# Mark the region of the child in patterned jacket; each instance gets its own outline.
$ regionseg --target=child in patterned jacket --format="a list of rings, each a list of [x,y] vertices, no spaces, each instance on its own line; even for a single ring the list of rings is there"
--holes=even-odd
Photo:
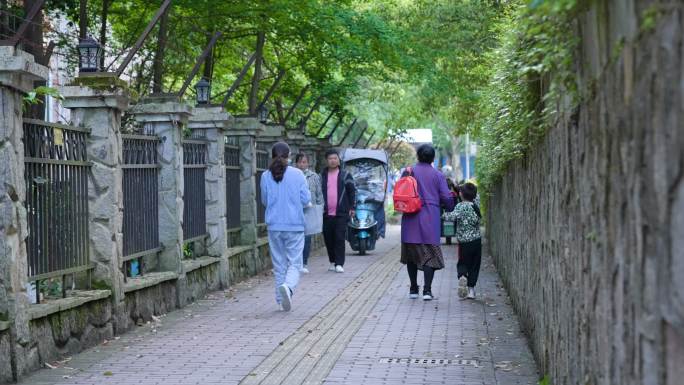
[[[459,296],[471,299],[475,299],[475,288],[479,274],[481,262],[481,252],[482,248],[480,228],[480,223],[481,215],[479,207],[474,201],[477,196],[477,187],[472,183],[468,182],[458,188],[462,200],[452,212],[445,214],[446,219],[456,221],[456,239],[459,245],[458,252],[459,254],[457,268],[459,280],[459,287],[458,292]]]

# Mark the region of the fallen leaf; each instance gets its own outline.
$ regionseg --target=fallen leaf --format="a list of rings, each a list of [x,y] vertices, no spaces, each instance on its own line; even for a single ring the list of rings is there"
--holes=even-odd
[[[106,371],[102,374],[105,376],[113,376],[113,373],[110,371]]]

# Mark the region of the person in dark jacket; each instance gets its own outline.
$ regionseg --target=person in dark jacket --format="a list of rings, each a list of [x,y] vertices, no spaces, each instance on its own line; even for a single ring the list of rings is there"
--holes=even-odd
[[[354,213],[354,209],[356,190],[352,176],[340,168],[340,160],[339,153],[332,149],[326,152],[327,167],[322,171],[321,180],[324,202],[323,235],[330,263],[329,271],[334,271],[340,273],[344,273],[345,253],[345,238],[348,220]]]

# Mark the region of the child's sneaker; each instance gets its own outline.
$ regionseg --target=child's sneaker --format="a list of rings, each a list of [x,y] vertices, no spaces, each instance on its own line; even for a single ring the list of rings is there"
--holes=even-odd
[[[461,276],[459,279],[458,294],[460,298],[466,298],[466,297],[468,293],[467,283],[467,279],[465,276]]]
[[[302,265],[304,266],[300,269],[300,273],[305,274],[309,274],[310,272],[307,266],[308,265]]]
[[[329,267],[328,271],[330,271],[334,272],[335,270],[335,264],[333,263],[331,263]]]

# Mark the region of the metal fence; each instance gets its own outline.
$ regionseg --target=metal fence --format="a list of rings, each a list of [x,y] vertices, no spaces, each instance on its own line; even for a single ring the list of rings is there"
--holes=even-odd
[[[261,196],[261,190],[260,185],[261,181],[261,177],[264,171],[268,170],[269,163],[269,159],[268,144],[264,143],[257,143],[256,156],[256,164],[257,168],[256,179],[256,192],[257,214],[257,224],[260,225],[265,223],[265,208],[262,203]]]
[[[159,137],[151,135],[143,135],[123,134],[123,141],[123,256],[122,261],[126,276],[135,276],[139,274],[144,274],[145,268],[143,257],[156,254],[160,250],[158,205],[159,185],[158,180],[159,170],[158,151]]]
[[[225,142],[224,162],[226,171],[226,207],[227,229],[230,231],[239,230],[241,226],[240,209],[240,148],[236,137],[226,137]]]
[[[207,165],[207,141],[202,139],[185,139],[183,143],[184,185],[183,237],[186,242],[190,242],[205,238],[206,232],[205,172]]]
[[[65,276],[91,268],[88,246],[89,239],[88,222],[88,172],[90,165],[87,158],[87,137],[90,132],[86,129],[24,118],[24,143],[27,221],[29,232],[27,242],[28,268],[28,281],[35,281],[62,276],[62,295],[66,296]],[[37,297],[40,297],[40,290],[36,290]]]

